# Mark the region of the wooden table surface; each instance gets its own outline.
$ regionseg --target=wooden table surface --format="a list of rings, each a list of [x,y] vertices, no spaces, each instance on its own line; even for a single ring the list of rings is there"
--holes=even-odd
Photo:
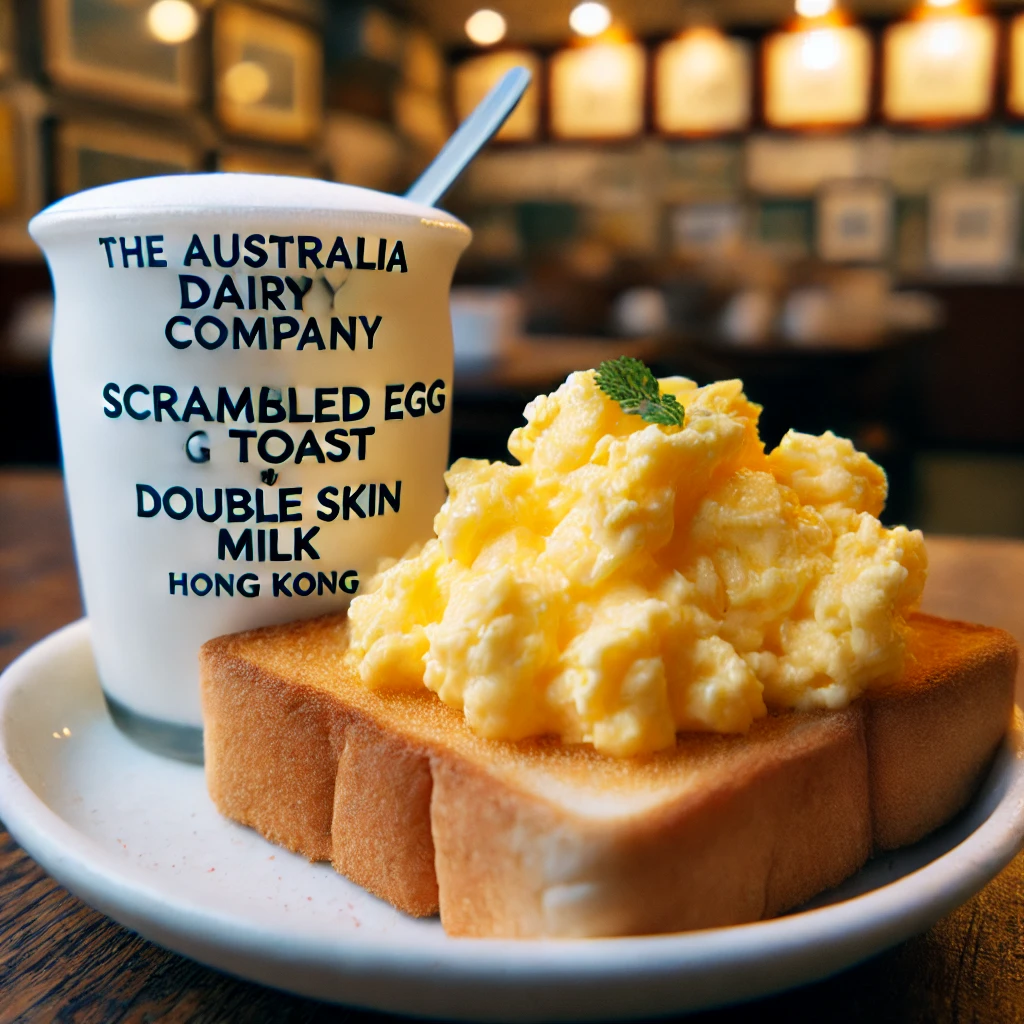
[[[0,826],[0,1021],[148,1022],[385,1021],[385,1017],[301,999],[223,975],[153,945],[92,910],[47,877]],[[1024,1021],[1024,852],[984,891],[925,933],[832,979],[754,1003],[696,1015],[688,1020],[712,1024],[777,1018],[791,1022],[999,1022]],[[29,645],[81,613],[61,481],[56,473],[0,472],[0,667]],[[934,538],[928,542],[932,567],[925,605],[929,611],[1002,625],[1024,642],[1024,542]],[[1024,696],[1020,676],[1017,695]]]

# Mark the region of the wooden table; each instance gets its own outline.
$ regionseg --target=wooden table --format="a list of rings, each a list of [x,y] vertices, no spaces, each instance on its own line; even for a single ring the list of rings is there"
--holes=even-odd
[[[383,1020],[380,1016],[316,1003],[225,976],[155,946],[103,917],[53,882],[0,827],[0,1022],[67,1020],[82,1024],[134,1021],[259,1022],[270,1021]],[[752,1004],[698,1015],[688,1020],[719,1023],[777,1018],[789,1022],[997,1022],[1024,1021],[1024,852],[980,894],[924,934],[832,979]],[[80,608],[61,482],[56,473],[0,473],[0,666],[55,628],[80,615]],[[926,607],[936,613],[977,619],[1006,627],[1024,642],[1024,542],[935,538],[928,542],[932,564]]]

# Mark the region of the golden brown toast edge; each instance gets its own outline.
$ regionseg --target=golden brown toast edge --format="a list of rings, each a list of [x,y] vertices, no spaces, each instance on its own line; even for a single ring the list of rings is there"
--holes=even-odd
[[[908,663],[902,679],[892,687],[869,694],[863,702],[869,764],[874,843],[878,851],[912,844],[952,817],[967,804],[1011,719],[1019,648],[1011,635],[1000,629],[920,614],[913,616]]]
[[[339,872],[408,913],[418,917],[438,913],[438,897],[430,823],[430,769],[424,750],[408,744],[400,733],[384,729],[322,688],[290,681],[260,665],[258,651],[322,629],[328,618],[230,635],[204,644],[199,658],[204,717],[205,772],[209,794],[221,814],[257,830],[268,839],[314,861],[330,860]]]
[[[730,749],[721,771],[701,775],[702,787],[638,816],[609,820],[579,817],[558,805],[499,783],[481,766],[458,757],[433,758],[434,791],[431,813],[436,848],[442,922],[455,935],[522,937],[544,936],[575,937],[648,934],[746,922],[779,913],[853,873],[866,860],[871,846],[862,725],[858,715],[845,711],[801,718],[789,716],[760,723],[743,744],[717,737],[710,741]],[[687,737],[669,756],[683,766],[690,751],[701,756],[708,737]]]
[[[461,935],[597,935],[650,933],[749,921],[783,912],[858,870],[874,844],[884,848],[916,840],[965,804],[1009,719],[1016,654],[1012,638],[997,630],[917,616],[913,628],[927,641],[900,684],[843,712],[773,716],[744,737],[683,737],[668,758],[701,758],[711,749],[725,752],[725,769],[702,780],[706,788],[629,822],[581,818],[487,770],[486,759],[454,752],[446,743],[410,737],[373,713],[374,697],[360,690],[357,708],[323,686],[295,680],[325,644],[337,646],[341,616],[221,637],[204,646],[201,657],[209,792],[222,813],[313,859],[331,859],[338,871],[407,912],[423,916],[440,909],[446,930]],[[463,718],[426,694],[407,699],[441,719],[441,731],[465,729]],[[602,760],[598,754],[560,754],[590,770]],[[926,741],[938,734],[954,756]],[[542,742],[532,756],[549,757]],[[302,653],[291,665],[288,651]]]

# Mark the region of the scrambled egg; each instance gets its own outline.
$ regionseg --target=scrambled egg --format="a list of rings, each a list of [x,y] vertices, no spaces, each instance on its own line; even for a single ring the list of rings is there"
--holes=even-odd
[[[918,601],[927,572],[921,532],[883,528],[878,519],[887,493],[884,472],[845,438],[790,433],[767,455],[756,431],[760,408],[747,400],[737,380],[700,387],[683,378],[662,379],[661,392],[674,394],[686,409],[683,426],[660,426],[626,414],[595,385],[593,372],[578,372],[554,393],[532,401],[508,446],[521,465],[462,459],[446,475],[450,495],[435,519],[436,538],[383,571],[350,606],[351,653],[368,688],[417,690],[424,685],[465,715],[470,728],[485,737],[513,740],[550,733],[622,757],[671,746],[679,730],[743,732],[770,708],[836,708],[901,674],[906,616]]]

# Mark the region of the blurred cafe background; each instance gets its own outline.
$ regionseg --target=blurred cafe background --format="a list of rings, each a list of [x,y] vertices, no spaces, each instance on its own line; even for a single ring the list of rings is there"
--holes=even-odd
[[[83,188],[145,175],[220,169],[318,177],[384,190],[403,191],[489,86],[513,63],[530,66],[535,80],[520,108],[443,204],[472,226],[476,239],[459,267],[452,301],[457,357],[453,455],[508,457],[503,443],[529,398],[556,385],[570,371],[627,353],[702,382],[738,375],[765,409],[762,432],[773,445],[787,428],[845,433],[886,467],[892,484],[888,519],[943,532],[1024,536],[1024,5],[953,0],[608,0],[607,4],[557,0],[466,0],[0,0],[0,464],[56,465],[59,459],[47,363],[52,304],[48,273],[25,228],[30,216],[48,202]]]

